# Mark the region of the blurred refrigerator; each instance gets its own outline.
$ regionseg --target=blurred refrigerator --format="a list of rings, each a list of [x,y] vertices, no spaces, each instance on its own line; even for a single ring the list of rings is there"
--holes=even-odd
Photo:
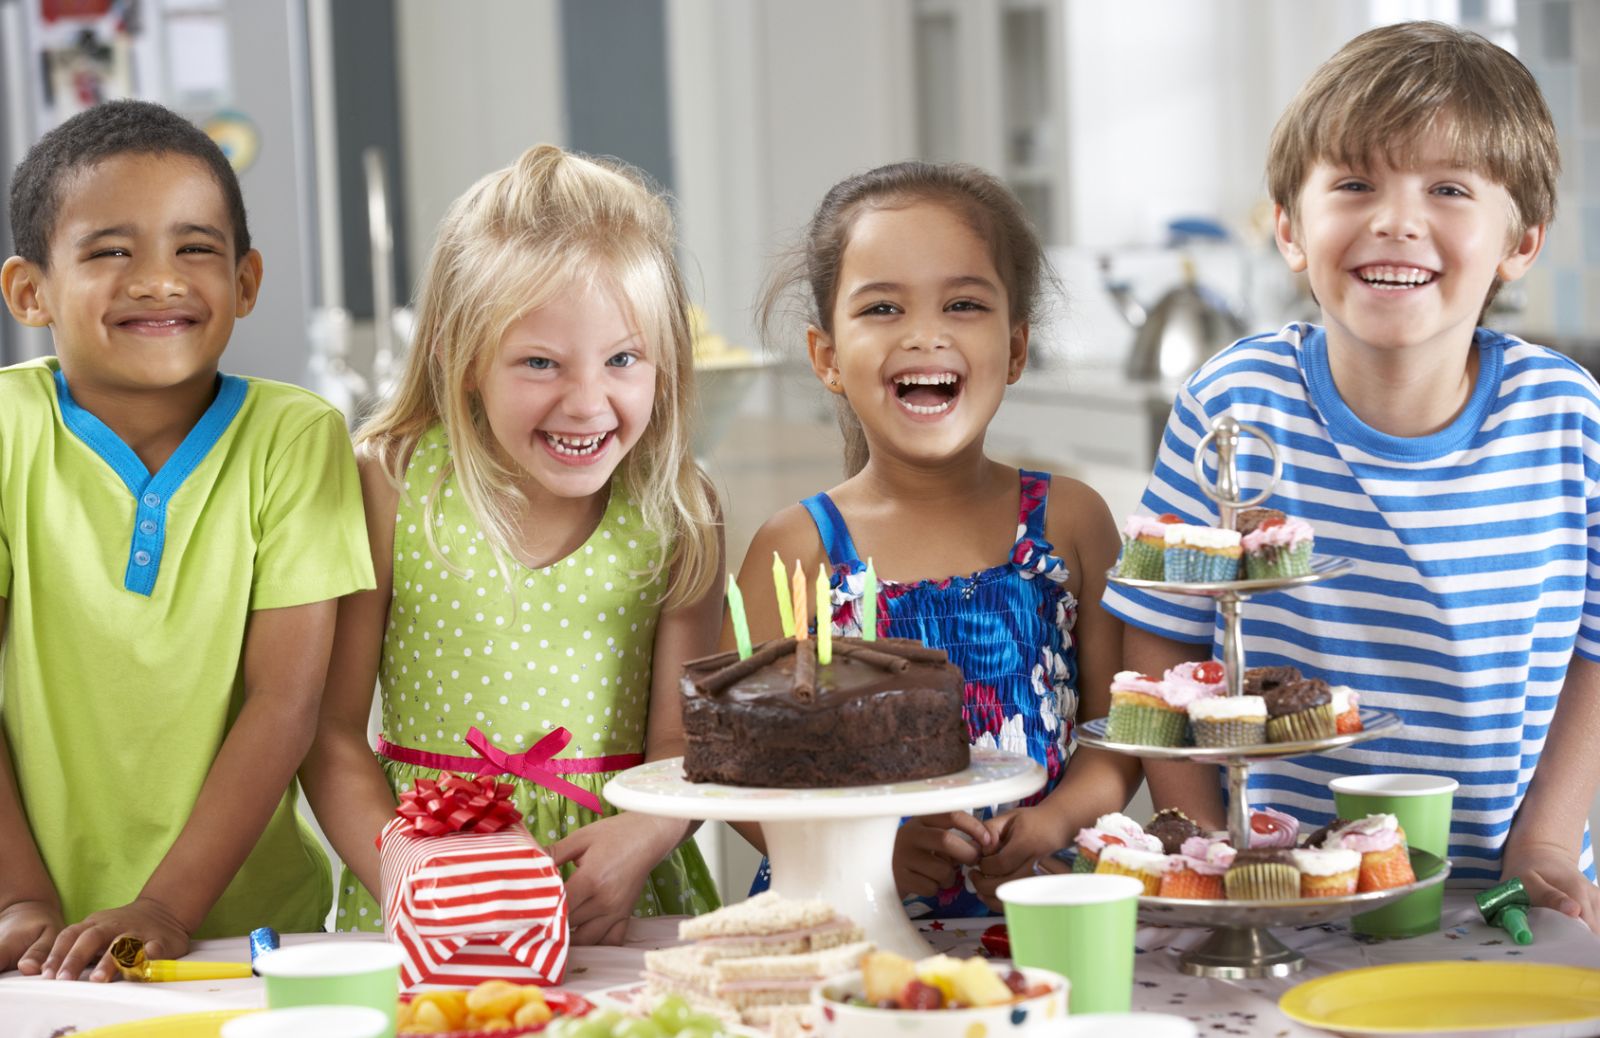
[[[307,369],[307,342],[317,269],[307,31],[305,0],[0,0],[0,186],[7,200],[14,168],[38,136],[95,102],[119,97],[136,97],[160,102],[187,116],[216,138],[239,171],[254,241],[265,257],[266,272],[256,312],[238,325],[222,366],[232,372],[304,383]],[[0,363],[14,363],[50,352],[48,332],[23,328],[7,314],[0,322]],[[7,212],[0,212],[0,255],[11,255],[13,242]]]

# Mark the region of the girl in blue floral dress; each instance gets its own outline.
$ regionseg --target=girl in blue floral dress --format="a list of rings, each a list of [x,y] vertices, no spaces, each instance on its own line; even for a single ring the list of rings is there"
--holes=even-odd
[[[867,558],[878,574],[877,634],[918,639],[946,651],[966,676],[965,716],[971,744],[1029,755],[1047,770],[1045,790],[1019,803],[908,819],[896,840],[893,872],[913,915],[971,916],[999,908],[993,891],[1004,880],[1029,873],[1034,860],[1067,845],[1076,830],[1125,805],[1140,780],[1137,760],[1073,748],[1075,723],[1108,712],[1110,679],[1121,659],[1121,627],[1099,607],[1105,578],[1119,547],[1118,531],[1100,495],[1079,481],[1008,467],[985,455],[984,436],[1008,386],[1021,377],[1041,284],[1049,275],[1038,241],[1014,196],[992,176],[968,166],[901,163],[847,179],[826,195],[788,269],[774,278],[765,313],[776,314],[791,287],[805,286],[808,315],[807,342],[813,371],[837,401],[849,479],[770,518],[752,541],[739,578],[747,589],[769,583],[773,556],[831,572],[833,632],[859,635]],[[754,637],[779,634],[775,596],[745,594]],[[740,827],[759,846],[758,827]]]

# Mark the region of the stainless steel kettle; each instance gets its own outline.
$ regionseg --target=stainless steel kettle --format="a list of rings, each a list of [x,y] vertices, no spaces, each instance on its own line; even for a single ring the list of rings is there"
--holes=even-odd
[[[1110,257],[1102,257],[1100,263],[1105,287],[1125,319],[1137,331],[1126,371],[1129,379],[1150,381],[1186,378],[1208,358],[1246,333],[1241,319],[1221,296],[1197,283],[1193,261],[1186,257],[1182,260],[1182,281],[1160,298],[1148,312],[1133,296],[1128,283],[1112,280]]]

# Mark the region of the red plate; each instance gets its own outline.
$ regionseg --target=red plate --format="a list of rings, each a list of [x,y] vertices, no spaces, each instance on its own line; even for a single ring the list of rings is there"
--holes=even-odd
[[[541,1031],[557,1018],[564,1016],[582,1016],[594,1009],[593,1005],[579,994],[554,988],[541,989],[546,1002],[553,1014],[551,1020],[535,1026],[493,1031],[474,1029],[434,1032],[403,1032],[421,1038],[514,1038],[514,1036],[535,1034]],[[404,994],[400,996],[401,1003],[408,1003],[424,991],[413,994]],[[472,989],[463,988],[454,990],[468,991]]]

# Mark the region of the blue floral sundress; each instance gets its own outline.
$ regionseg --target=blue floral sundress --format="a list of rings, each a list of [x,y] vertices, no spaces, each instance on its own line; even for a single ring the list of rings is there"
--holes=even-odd
[[[1069,571],[1044,535],[1050,475],[1021,469],[1017,539],[1007,562],[971,575],[909,583],[879,582],[877,635],[915,639],[945,651],[966,677],[964,715],[971,744],[1026,754],[1047,769],[1046,787],[1019,805],[1035,804],[1056,787],[1071,751],[1077,706],[1076,599],[1066,587]],[[831,563],[831,621],[834,635],[860,636],[865,568],[841,514],[825,492],[802,501],[815,522]],[[912,916],[970,917],[990,914],[964,873],[960,881],[931,898],[908,898],[905,905]],[[763,860],[750,893],[767,889],[771,873]],[[974,811],[981,818],[1017,804]]]

